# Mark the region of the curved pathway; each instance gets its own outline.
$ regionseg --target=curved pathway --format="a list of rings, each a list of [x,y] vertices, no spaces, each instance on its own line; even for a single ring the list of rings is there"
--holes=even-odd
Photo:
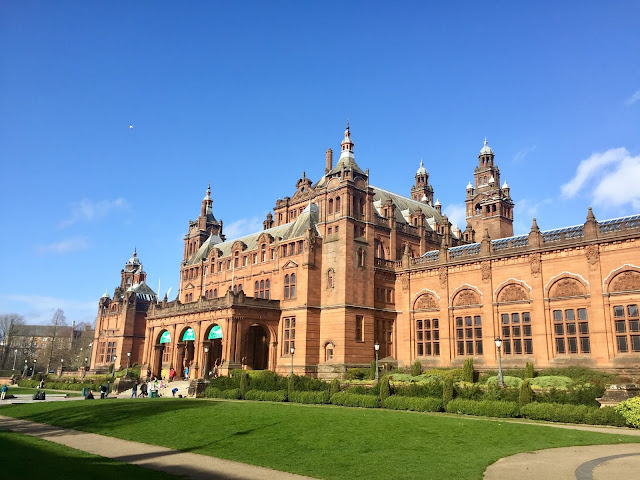
[[[640,471],[640,444],[622,444],[620,445],[609,445],[587,446],[556,448],[518,454],[503,458],[488,467],[484,475],[484,480],[509,480],[513,479],[524,480],[542,479],[567,480],[627,480],[633,478],[637,478]]]
[[[260,467],[198,454],[181,452],[177,450],[130,441],[22,420],[0,415],[0,428],[40,438],[73,448],[119,461],[166,472],[175,475],[193,479],[245,480],[302,480],[311,478]]]

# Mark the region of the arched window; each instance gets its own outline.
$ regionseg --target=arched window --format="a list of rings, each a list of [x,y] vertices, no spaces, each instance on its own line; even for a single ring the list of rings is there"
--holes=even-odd
[[[261,261],[264,262],[266,261],[266,246],[267,245],[263,244],[261,246]]]
[[[257,299],[259,296],[259,283],[257,280],[255,283],[254,291],[254,295]]]
[[[340,197],[336,197],[335,202],[335,209],[336,213],[340,212],[341,208],[341,202]]]
[[[328,342],[325,346],[325,361],[331,361],[333,360],[334,352],[334,344],[330,342]]]
[[[234,285],[233,290],[236,295],[238,292],[238,285]]]
[[[237,268],[239,267],[239,252],[236,251],[234,255],[234,267]]]
[[[329,214],[333,214],[334,208],[334,200],[332,199],[329,200],[328,212]]]
[[[285,276],[284,285],[285,283],[284,293],[284,297],[285,299],[289,299],[289,290],[290,278],[288,274]]]
[[[327,288],[334,288],[334,279],[335,273],[333,269],[329,269],[327,272]]]
[[[292,273],[291,276],[290,292],[291,298],[296,298],[296,277],[295,273]]]
[[[268,299],[270,298],[269,294],[270,286],[270,281],[268,278],[265,282],[265,294],[264,298]]]
[[[213,292],[213,297],[216,298],[217,298],[217,289],[214,289]]]
[[[238,287],[238,291],[242,291],[243,289],[243,288],[242,284],[239,284]]]

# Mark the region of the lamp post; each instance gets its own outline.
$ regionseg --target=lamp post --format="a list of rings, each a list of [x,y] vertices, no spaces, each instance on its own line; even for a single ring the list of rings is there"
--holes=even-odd
[[[206,346],[204,348],[205,355],[204,364],[204,374],[203,376],[206,380],[208,377],[209,367],[208,362],[208,358],[209,348],[210,347]]]
[[[113,363],[112,378],[115,378],[116,363],[117,355],[113,355]]]
[[[501,351],[502,341],[498,336],[495,340],[495,344],[497,349],[498,359],[498,383],[500,387],[504,387],[504,382],[501,364]]]
[[[63,372],[64,366],[64,359],[61,359],[61,373]]]
[[[28,362],[26,358],[24,361],[25,363],[23,373],[23,377],[27,376],[26,375],[27,370],[28,372],[28,366],[27,362]]]
[[[127,352],[127,366],[125,374],[125,377],[128,377],[128,370],[130,363],[131,352]]]
[[[31,378],[32,380],[35,372],[36,366],[36,359],[33,359],[33,368],[31,376]]]
[[[17,357],[18,349],[15,349],[14,352],[14,359],[13,366],[12,370],[15,370]]]
[[[89,357],[85,357],[84,359],[84,363],[83,378],[85,377],[87,368],[88,358]]]
[[[293,359],[295,350],[293,346],[290,348],[291,360],[291,366],[290,375],[293,376]]]
[[[375,353],[375,361],[376,359],[375,368],[375,380],[378,381],[379,379],[378,359],[378,354],[380,346],[381,345],[377,342],[376,341],[374,345]]]

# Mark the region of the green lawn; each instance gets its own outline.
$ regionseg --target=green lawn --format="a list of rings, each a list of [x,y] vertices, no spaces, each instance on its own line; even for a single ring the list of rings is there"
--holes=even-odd
[[[143,442],[326,479],[381,478],[436,478],[481,479],[485,468],[499,458],[522,452],[560,446],[640,442],[640,438],[621,434],[604,434],[501,421],[384,410],[255,402],[163,399],[144,400],[135,399],[104,402],[65,402],[8,406],[0,410],[0,414]]]
[[[115,478],[130,479],[158,479],[166,480],[178,478],[169,474],[133,465],[117,462],[110,459],[94,455],[61,445],[25,435],[17,433],[0,430],[0,462],[2,466],[2,478],[15,479],[60,478],[69,479],[92,479],[111,480]]]
[[[38,389],[34,388],[18,387],[14,386],[10,386],[7,394],[15,395],[22,394],[31,394],[35,393]],[[56,390],[44,388],[46,389],[42,389],[47,393],[58,394],[66,394],[69,396],[81,396],[81,392],[76,391],[60,390]]]

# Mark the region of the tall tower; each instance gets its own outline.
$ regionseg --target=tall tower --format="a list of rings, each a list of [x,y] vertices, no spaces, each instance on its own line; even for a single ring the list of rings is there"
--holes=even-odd
[[[433,203],[433,195],[434,197],[433,187],[428,183],[429,175],[421,160],[419,168],[416,173],[415,178],[415,185],[411,189],[411,199],[419,201],[432,205]]]
[[[478,158],[479,162],[474,171],[474,186],[470,181],[466,188],[466,210],[467,228],[471,227],[476,233],[476,238],[480,238],[484,235],[484,231],[488,230],[489,236],[493,239],[513,236],[513,210],[514,204],[510,196],[510,190],[506,182],[500,188],[500,174],[499,169],[494,163],[494,152],[488,145],[485,137],[484,145],[479,154]]]
[[[209,184],[206,194],[201,203],[201,211],[197,220],[189,222],[189,232],[184,238],[185,244],[183,262],[189,260],[198,250],[207,239],[211,236],[219,236],[221,241],[225,240],[222,231],[223,225],[222,221],[218,222],[213,215],[212,210],[212,206],[211,189]]]
[[[143,283],[146,278],[146,272],[144,272],[142,265],[137,255],[137,251],[134,247],[134,251],[132,256],[126,264],[124,269],[121,270],[121,283],[120,287],[125,291],[130,287],[135,284]]]

